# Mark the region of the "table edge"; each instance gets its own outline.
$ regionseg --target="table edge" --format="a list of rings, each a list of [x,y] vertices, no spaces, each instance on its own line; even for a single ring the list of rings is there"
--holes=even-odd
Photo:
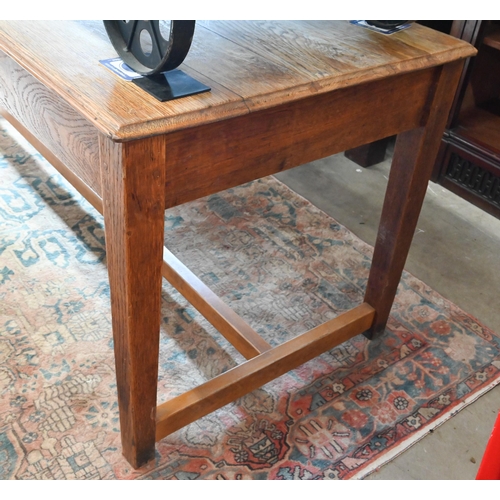
[[[28,60],[13,52],[12,47],[16,43],[7,43],[8,34],[2,41],[0,37],[0,50],[43,84],[55,92],[102,133],[114,142],[126,142],[174,132],[241,116],[268,109],[278,104],[283,105],[315,95],[322,94],[360,83],[364,84],[396,74],[414,72],[446,64],[475,55],[477,51],[472,45],[457,39],[457,46],[431,55],[427,54],[409,61],[381,65],[340,76],[334,76],[251,98],[238,100],[214,106],[211,116],[200,122],[200,109],[170,117],[159,118],[131,124],[121,125],[107,117],[107,121],[101,121],[91,110],[87,98],[76,100],[70,89],[37,66],[36,61]]]

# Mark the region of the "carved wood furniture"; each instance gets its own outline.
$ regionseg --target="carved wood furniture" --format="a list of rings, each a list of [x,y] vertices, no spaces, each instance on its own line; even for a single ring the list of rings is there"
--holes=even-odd
[[[155,441],[360,333],[375,338],[383,333],[409,249],[430,174],[464,61],[476,52],[469,44],[418,25],[389,37],[342,22],[198,22],[192,47],[181,69],[212,88],[211,92],[162,104],[99,64],[98,60],[116,57],[100,23],[50,22],[1,22],[0,30],[0,106],[4,115],[104,216],[123,454],[135,468],[154,457]],[[277,347],[272,347],[219,299],[163,246],[164,209],[394,134],[399,134],[364,302],[352,310]],[[200,386],[156,407],[162,274],[249,360]]]
[[[442,140],[441,147],[432,176],[432,180],[500,219],[500,21],[452,21],[451,34],[474,45],[478,50],[477,56],[465,65],[457,92]]]

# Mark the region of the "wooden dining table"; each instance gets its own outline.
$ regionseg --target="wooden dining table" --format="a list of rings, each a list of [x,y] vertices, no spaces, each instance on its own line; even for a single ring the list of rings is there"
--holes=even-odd
[[[191,50],[179,69],[212,89],[208,92],[162,103],[99,63],[116,55],[101,22],[45,21],[0,22],[0,111],[104,217],[122,447],[124,456],[136,469],[154,457],[156,441],[360,333],[372,339],[383,334],[413,235],[443,131],[466,58],[475,55],[475,49],[467,43],[414,23],[410,28],[388,36],[344,21],[197,21]],[[364,301],[351,310],[274,348],[221,300],[164,246],[164,213],[166,209],[257,179],[393,135],[398,135]],[[157,391],[162,276],[178,289],[246,358],[245,362],[197,387],[158,406]]]

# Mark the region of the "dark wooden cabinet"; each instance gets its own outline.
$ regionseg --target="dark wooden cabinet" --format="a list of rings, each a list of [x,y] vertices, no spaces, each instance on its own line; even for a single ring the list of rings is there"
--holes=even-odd
[[[450,33],[473,44],[478,50],[477,56],[469,60],[465,67],[450,115],[434,170],[432,180],[440,184],[500,219],[500,21],[454,21]]]

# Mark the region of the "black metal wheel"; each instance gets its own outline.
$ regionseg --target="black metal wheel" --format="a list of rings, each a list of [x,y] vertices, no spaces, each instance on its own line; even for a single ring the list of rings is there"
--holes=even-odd
[[[195,21],[157,21],[103,21],[108,35],[113,46],[124,63],[141,75],[153,75],[174,69],[180,65],[188,54],[194,34]]]
[[[370,25],[380,28],[388,30],[388,29],[392,29],[407,23],[409,21],[395,20],[397,21],[387,20],[365,20],[367,21],[364,21]]]

